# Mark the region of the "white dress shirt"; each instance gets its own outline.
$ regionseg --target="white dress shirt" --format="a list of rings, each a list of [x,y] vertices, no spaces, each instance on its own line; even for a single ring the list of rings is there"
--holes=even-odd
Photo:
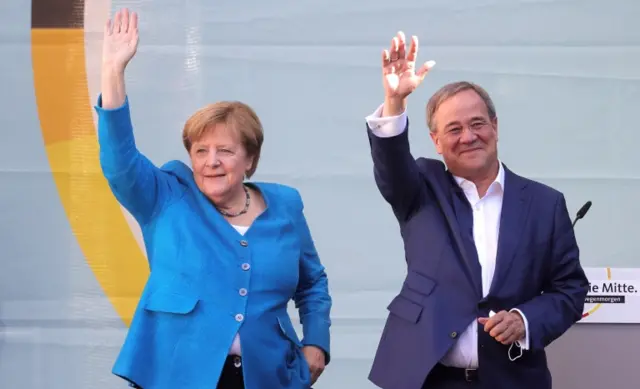
[[[482,284],[483,296],[487,296],[492,282],[495,269],[499,231],[504,189],[504,170],[501,162],[498,174],[484,196],[480,198],[476,187],[473,182],[454,176],[456,181],[463,191],[473,210],[473,235],[479,261],[482,271]],[[440,362],[444,365],[463,368],[478,368],[478,320],[473,320]],[[400,116],[382,117],[382,104],[376,111],[365,119],[375,136],[383,138],[396,136],[404,132],[407,124],[407,115],[405,110]],[[529,350],[528,323],[526,318],[520,310],[512,309],[522,316],[525,326],[525,337],[514,344],[522,350]]]

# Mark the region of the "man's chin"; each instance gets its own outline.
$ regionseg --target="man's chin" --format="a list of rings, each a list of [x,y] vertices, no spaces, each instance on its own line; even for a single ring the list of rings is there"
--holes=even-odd
[[[470,150],[459,154],[459,159],[463,160],[470,160],[474,161],[476,160],[480,160],[483,162],[487,159],[487,154],[485,150],[481,149],[473,149],[475,150]]]
[[[448,168],[452,174],[463,177],[471,177],[481,173],[487,170],[489,163],[488,159],[484,158],[464,158],[459,159],[455,165]]]

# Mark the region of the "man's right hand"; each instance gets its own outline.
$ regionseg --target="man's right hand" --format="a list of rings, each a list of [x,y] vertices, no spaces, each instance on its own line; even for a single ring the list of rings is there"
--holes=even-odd
[[[126,66],[136,53],[139,39],[138,34],[138,15],[134,12],[129,13],[128,9],[125,8],[116,12],[113,18],[106,23],[104,33],[102,65],[103,65],[103,71],[116,72],[123,72]]]
[[[435,61],[428,61],[416,70],[416,61],[418,49],[418,37],[412,36],[410,48],[407,53],[406,46],[405,36],[403,32],[398,32],[397,36],[392,39],[390,50],[383,50],[382,57],[383,83],[385,94],[385,98],[382,116],[396,116],[402,113],[406,108],[406,99],[422,82],[430,69],[435,65]]]

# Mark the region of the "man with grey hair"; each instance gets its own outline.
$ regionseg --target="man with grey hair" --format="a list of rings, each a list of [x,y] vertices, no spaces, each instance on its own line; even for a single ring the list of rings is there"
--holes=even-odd
[[[416,70],[418,40],[415,36],[407,50],[404,33],[399,32],[382,56],[384,103],[366,119],[374,166],[375,181],[383,197],[390,205],[399,223],[404,243],[407,275],[400,292],[387,307],[390,313],[380,341],[369,379],[383,389],[457,388],[526,389],[551,389],[551,378],[544,349],[581,318],[589,283],[579,262],[579,251],[563,193],[545,185],[516,175],[497,158],[498,120],[493,102],[484,88],[469,82],[457,82],[445,85],[432,96],[427,105],[427,121],[434,146],[445,162],[411,156],[408,138],[407,97],[418,87],[436,63],[429,61]]]

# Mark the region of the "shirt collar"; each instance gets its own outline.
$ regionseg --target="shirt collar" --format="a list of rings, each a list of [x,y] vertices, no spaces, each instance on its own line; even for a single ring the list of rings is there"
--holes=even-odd
[[[504,192],[504,185],[505,175],[504,168],[502,162],[498,159],[499,165],[499,170],[497,175],[492,183],[489,187],[489,189],[496,186],[500,188]],[[452,175],[457,183],[463,190],[468,188],[470,186],[475,189],[477,187],[472,182],[464,178],[456,176],[452,174]]]

